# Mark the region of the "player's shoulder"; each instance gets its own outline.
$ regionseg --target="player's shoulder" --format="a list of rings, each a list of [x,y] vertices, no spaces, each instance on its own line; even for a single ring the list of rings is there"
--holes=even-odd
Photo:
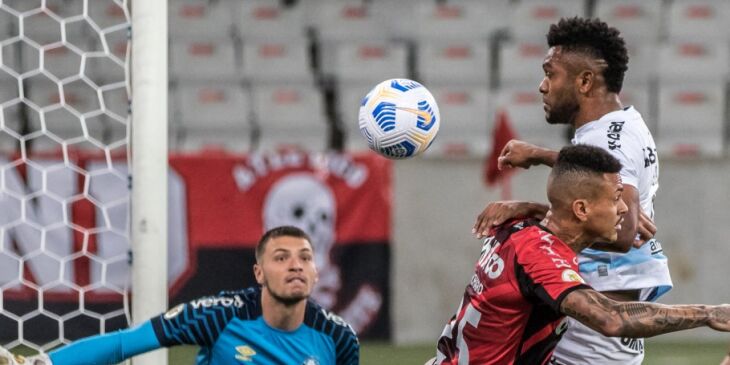
[[[546,255],[551,256],[574,257],[575,253],[561,240],[545,227],[539,224],[532,224],[524,229],[514,236],[514,241],[515,251],[518,256],[530,256],[537,255],[542,256]]]
[[[165,318],[184,311],[203,312],[213,310],[219,310],[230,311],[234,317],[243,317],[247,319],[254,319],[260,316],[262,312],[260,298],[261,293],[260,288],[254,287],[245,289],[226,291],[220,291],[217,295],[198,298],[176,306],[166,313]]]
[[[305,317],[304,321],[306,325],[316,331],[324,333],[333,337],[334,338],[340,338],[343,336],[349,337],[357,341],[357,336],[351,325],[344,319],[340,316],[332,312],[325,309],[318,304],[310,300],[308,300],[305,312]]]

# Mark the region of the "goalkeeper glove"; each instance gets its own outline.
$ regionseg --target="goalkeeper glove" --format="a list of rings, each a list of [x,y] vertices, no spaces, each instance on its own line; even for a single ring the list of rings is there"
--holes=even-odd
[[[47,355],[37,355],[30,357],[26,358],[22,356],[13,354],[4,348],[0,347],[0,365],[52,365],[52,363]]]

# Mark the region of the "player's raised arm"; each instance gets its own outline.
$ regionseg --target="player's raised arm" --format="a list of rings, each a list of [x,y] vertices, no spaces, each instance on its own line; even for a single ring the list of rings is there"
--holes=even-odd
[[[524,141],[516,140],[510,140],[502,150],[498,159],[498,167],[500,170],[506,167],[519,167],[527,169],[534,165],[544,165],[552,167],[557,159],[558,152],[537,146]]]
[[[488,237],[489,229],[500,225],[511,219],[518,218],[530,218],[543,219],[549,209],[548,205],[536,202],[518,201],[498,201],[489,203],[479,215],[471,231],[477,238]]]
[[[579,289],[568,294],[561,303],[560,309],[566,315],[574,318],[587,326],[608,337],[626,337],[635,338],[650,337],[662,334],[704,326],[708,326],[719,331],[730,331],[730,305],[665,305],[643,302],[621,302],[615,301],[592,289]]]

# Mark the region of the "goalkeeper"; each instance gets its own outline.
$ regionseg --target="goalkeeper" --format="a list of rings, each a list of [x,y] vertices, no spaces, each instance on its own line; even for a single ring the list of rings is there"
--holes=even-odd
[[[313,248],[307,234],[295,227],[284,226],[271,229],[262,236],[256,249],[255,278],[261,286],[238,291],[224,292],[216,296],[203,298],[179,305],[162,314],[135,327],[110,334],[94,336],[57,349],[49,353],[24,359],[0,348],[0,365],[84,365],[115,364],[136,355],[160,348],[184,344],[201,346],[196,364],[216,365],[241,364],[359,364],[359,342],[352,328],[339,317],[328,312],[308,298],[317,280],[317,269],[313,259]]]

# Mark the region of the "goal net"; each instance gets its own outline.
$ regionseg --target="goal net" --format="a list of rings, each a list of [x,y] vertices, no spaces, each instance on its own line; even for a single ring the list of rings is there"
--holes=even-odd
[[[129,322],[128,290],[130,281],[129,213],[130,187],[128,159],[130,114],[129,57],[130,12],[127,0],[0,0],[0,345],[10,348],[24,346],[43,351],[82,337],[126,327]]]

